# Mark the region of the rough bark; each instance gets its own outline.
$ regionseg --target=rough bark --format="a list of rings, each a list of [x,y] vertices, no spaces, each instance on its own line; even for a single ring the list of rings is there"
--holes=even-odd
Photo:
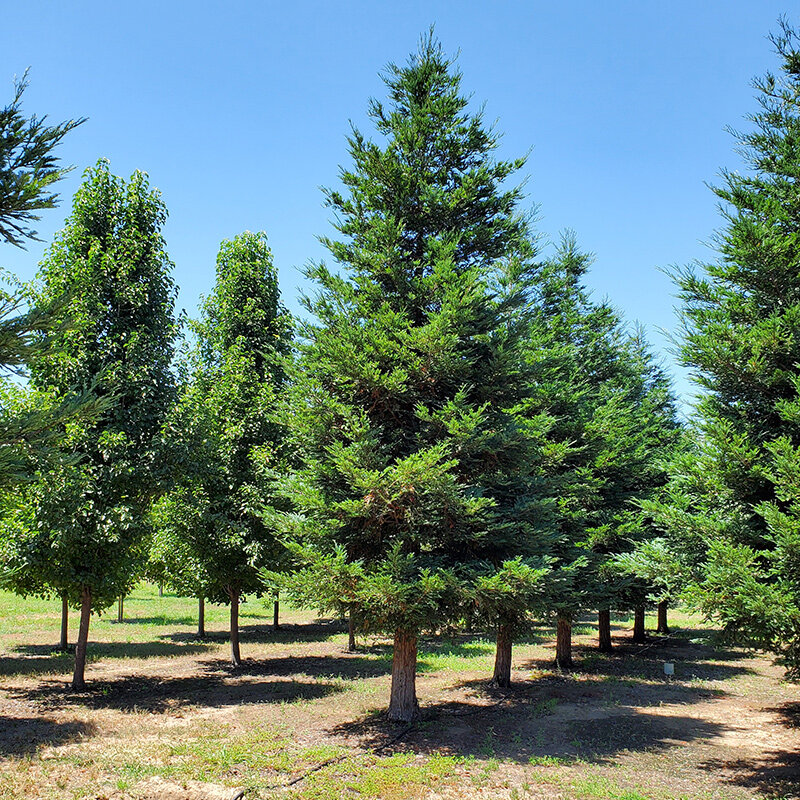
[[[609,609],[600,609],[598,612],[598,630],[599,632],[598,643],[599,651],[607,653],[612,652],[613,646],[611,636],[611,617]]]
[[[273,611],[273,625],[274,629],[279,630],[280,626],[279,618],[280,606],[279,594],[276,592],[274,600]]]
[[[230,600],[230,633],[231,655],[231,662],[233,666],[237,667],[241,665],[241,660],[239,642],[239,628],[238,624],[239,606],[239,590],[230,588],[228,592]]]
[[[91,611],[91,591],[89,587],[84,586],[81,593],[81,613],[78,637],[75,649],[75,664],[72,685],[72,689],[76,691],[83,691],[85,688],[85,668],[89,626]]]
[[[61,623],[60,638],[60,650],[64,651],[68,651],[68,611],[69,613],[68,599],[65,592],[62,596]]]
[[[204,596],[200,595],[198,598],[198,638],[205,638],[205,603]]]
[[[420,712],[416,693],[416,685],[417,637],[415,633],[402,629],[395,630],[390,701],[388,715],[390,720],[408,723],[412,722]]]
[[[662,601],[658,604],[657,627],[657,633],[662,634],[669,634],[668,619],[668,605],[667,601]]]
[[[347,652],[356,652],[357,648],[355,632],[355,625],[352,614],[348,614],[348,643]]]
[[[118,616],[117,621],[121,624],[124,620],[124,597],[120,596],[118,600]]]
[[[513,640],[510,628],[506,625],[501,624],[498,628],[496,643],[496,654],[492,684],[498,687],[505,688],[510,687],[511,683],[512,650]]]
[[[634,620],[633,641],[636,643],[642,643],[646,642],[645,623],[645,606],[643,605],[637,605],[634,610]]]
[[[573,665],[572,655],[571,620],[569,617],[559,616],[557,622],[556,663],[558,669],[570,669]]]

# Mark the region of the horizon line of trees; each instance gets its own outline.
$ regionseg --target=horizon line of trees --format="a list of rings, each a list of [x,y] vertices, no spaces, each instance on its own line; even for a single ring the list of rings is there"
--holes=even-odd
[[[674,273],[683,301],[680,355],[704,390],[695,419],[681,423],[670,383],[639,327],[630,327],[608,303],[592,300],[584,284],[591,259],[567,232],[552,255],[544,256],[520,187],[511,183],[526,161],[494,158],[499,136],[469,104],[459,72],[431,31],[405,64],[386,67],[387,101],[369,101],[375,140],[353,128],[340,189],[324,190],[337,233],[321,238],[337,268],[314,262],[305,271],[317,289],[302,301],[309,318],[294,321],[283,305],[265,234],[247,232],[221,243],[213,288],[185,336],[174,313],[175,288],[162,231],[167,209],[143,173],[117,178],[103,159],[86,171],[65,227],[47,250],[34,285],[5,295],[0,317],[0,362],[9,370],[25,367],[29,385],[5,381],[0,406],[0,478],[4,514],[0,529],[0,583],[21,593],[53,597],[81,611],[72,688],[83,690],[90,617],[123,596],[145,575],[199,601],[230,604],[231,663],[241,664],[237,611],[242,595],[278,595],[349,618],[351,633],[384,631],[394,638],[389,718],[408,722],[418,714],[415,680],[418,636],[427,631],[482,626],[496,636],[495,685],[510,685],[513,643],[539,618],[556,622],[556,664],[571,667],[571,623],[588,609],[598,611],[600,650],[611,650],[610,612],[635,609],[634,639],[644,638],[644,606],[659,603],[659,630],[667,632],[666,603],[681,598],[722,622],[732,639],[776,653],[793,675],[800,669],[800,214],[800,38],[785,20],[773,40],[782,70],[755,83],[762,109],[751,117],[754,132],[738,135],[751,172],[725,174],[717,194],[726,205],[717,263]],[[52,151],[79,120],[51,126],[21,113],[22,84],[0,118],[0,238],[12,246],[36,235],[26,224],[56,201],[48,187],[63,174]]]

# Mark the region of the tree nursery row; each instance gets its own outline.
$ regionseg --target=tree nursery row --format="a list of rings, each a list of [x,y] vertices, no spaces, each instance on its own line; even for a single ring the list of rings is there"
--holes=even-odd
[[[793,674],[800,667],[800,37],[786,22],[772,39],[782,68],[756,82],[759,109],[738,141],[747,169],[723,173],[715,193],[724,211],[714,262],[673,271],[680,302],[675,348],[700,389],[697,404],[682,412],[667,374],[638,327],[585,288],[591,260],[570,231],[555,248],[544,248],[518,178],[526,159],[497,159],[498,133],[471,107],[456,66],[431,33],[404,65],[385,68],[386,100],[370,100],[371,134],[352,129],[339,187],[324,192],[335,230],[322,238],[331,260],[306,266],[313,287],[297,319],[283,306],[266,234],[246,232],[220,244],[214,284],[191,322],[175,317],[176,288],[162,230],[167,207],[144,173],[118,178],[104,159],[86,171],[65,226],[50,245],[31,285],[14,285],[1,296],[0,357],[5,370],[0,407],[0,584],[21,594],[50,597],[80,611],[72,690],[84,690],[89,623],[145,576],[201,603],[206,601],[230,605],[231,660],[240,664],[238,616],[241,597],[277,595],[349,619],[350,631],[394,636],[389,718],[407,722],[418,714],[415,680],[418,636],[469,627],[496,636],[495,685],[510,685],[513,642],[537,619],[556,622],[558,666],[571,666],[571,624],[580,614],[599,612],[600,649],[611,649],[610,613],[636,610],[636,638],[643,637],[645,605],[658,604],[660,629],[666,631],[666,604],[681,601],[717,620],[735,641],[774,653]],[[65,172],[53,152],[81,119],[53,126],[22,111],[24,80],[0,117],[0,238],[12,247],[36,236],[31,224],[57,201],[52,186]]]

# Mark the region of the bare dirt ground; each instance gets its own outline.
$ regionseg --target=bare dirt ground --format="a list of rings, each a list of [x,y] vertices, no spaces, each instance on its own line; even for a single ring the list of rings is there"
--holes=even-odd
[[[427,641],[421,645],[418,691],[423,712],[421,721],[410,729],[390,725],[381,713],[387,702],[391,664],[389,642],[371,638],[354,655],[343,652],[346,637],[338,623],[314,621],[312,614],[292,611],[278,633],[267,624],[268,609],[255,610],[243,628],[243,668],[229,667],[221,621],[203,643],[193,637],[187,619],[138,617],[135,602],[129,602],[130,621],[95,632],[104,638],[87,670],[88,692],[67,692],[69,657],[56,654],[46,640],[57,627],[57,610],[37,624],[29,617],[20,631],[6,618],[0,650],[0,798],[148,798],[218,800],[244,790],[244,798],[594,798],[620,800],[800,797],[800,687],[782,681],[782,671],[766,658],[707,644],[707,630],[688,626],[668,638],[652,636],[648,645],[631,645],[626,621],[617,622],[614,655],[600,656],[589,622],[576,635],[576,671],[560,674],[554,671],[551,632],[543,628],[515,648],[515,688],[501,692],[486,686],[492,659],[492,644],[479,636]],[[663,662],[675,662],[675,677],[664,678]]]

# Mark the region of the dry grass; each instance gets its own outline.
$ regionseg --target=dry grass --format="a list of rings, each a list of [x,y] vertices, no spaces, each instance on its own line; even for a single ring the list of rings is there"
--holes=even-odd
[[[92,622],[87,693],[67,692],[71,659],[53,649],[58,633],[59,604],[0,595],[0,798],[111,798],[222,797],[213,787],[243,787],[248,800],[259,798],[533,798],[619,800],[787,798],[800,796],[800,707],[795,686],[780,682],[780,671],[766,659],[710,646],[711,632],[686,615],[672,616],[684,628],[671,638],[636,647],[628,641],[629,620],[616,621],[616,654],[602,657],[594,650],[593,627],[588,621],[576,638],[579,668],[569,674],[554,673],[551,631],[543,628],[515,648],[515,688],[502,693],[485,685],[493,658],[493,645],[480,635],[422,643],[418,687],[424,714],[420,723],[402,736],[381,715],[388,698],[390,650],[387,640],[369,639],[357,654],[345,654],[346,633],[336,621],[316,619],[307,612],[283,609],[281,631],[271,629],[271,609],[255,599],[242,608],[244,667],[234,671],[227,663],[226,608],[207,608],[208,639],[200,642],[194,634],[196,608],[192,600],[159,596],[146,585],[126,601],[126,621],[118,624],[109,615]],[[676,662],[676,676],[668,683],[662,674],[665,659]],[[326,764],[294,785],[286,785],[319,764]]]

